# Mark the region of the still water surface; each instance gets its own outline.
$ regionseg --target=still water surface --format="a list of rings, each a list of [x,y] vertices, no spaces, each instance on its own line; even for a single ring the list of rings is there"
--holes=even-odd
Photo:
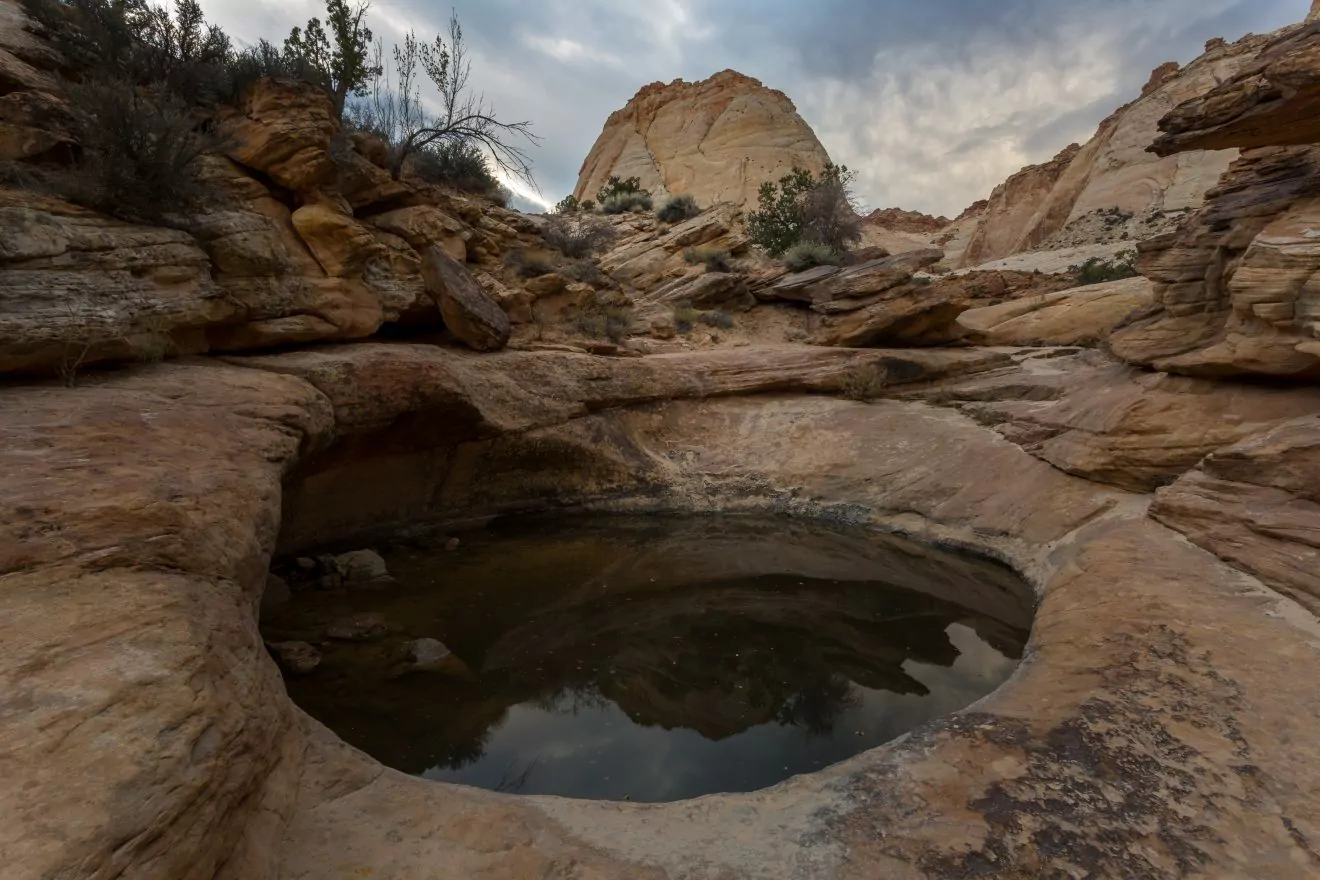
[[[390,766],[428,778],[511,792],[639,801],[669,801],[710,793],[755,790],[854,756],[986,696],[1009,676],[1022,652],[1031,618],[1027,587],[999,565],[871,532],[765,518],[594,517],[509,521],[467,536],[457,552],[394,551],[386,556],[400,587],[357,594],[302,593],[263,625],[269,640],[305,639],[321,646],[326,659],[311,675],[288,681],[294,700],[347,741]],[[388,638],[369,644],[339,644],[323,639],[326,622],[354,611],[379,611],[393,628]],[[399,673],[409,639],[440,638],[471,674]]]

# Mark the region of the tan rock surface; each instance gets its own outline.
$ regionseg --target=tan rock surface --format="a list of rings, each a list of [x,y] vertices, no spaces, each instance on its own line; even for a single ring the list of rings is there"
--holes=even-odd
[[[970,338],[978,344],[999,345],[1062,345],[1093,344],[1107,338],[1113,329],[1135,314],[1149,308],[1154,302],[1151,282],[1145,277],[1124,280],[1036,296],[963,312],[957,319],[958,324],[970,332]]]
[[[481,287],[462,264],[451,258],[439,246],[432,246],[422,257],[421,272],[427,288],[438,304],[446,326],[464,344],[478,351],[493,351],[503,348],[508,342],[512,328],[508,316]]]
[[[1194,543],[1247,570],[1315,612],[1320,612],[1320,501],[1320,418],[1310,414],[1212,453],[1196,468],[1157,495],[1151,510],[1153,517],[1187,535]]]
[[[641,89],[624,108],[612,114],[581,168],[574,194],[578,199],[592,199],[610,176],[637,177],[657,198],[669,194],[691,194],[703,208],[725,202],[738,206],[754,204],[760,183],[777,180],[796,165],[818,174],[830,158],[787,96],[728,69],[700,82],[653,83]]]
[[[1226,878],[1311,876],[1306,847],[1320,778],[1314,687],[1320,668],[1315,623],[1294,605],[1143,516],[1144,499],[1068,476],[948,408],[890,401],[869,406],[801,396],[677,403],[587,414],[613,395],[611,406],[654,400],[657,380],[713,390],[708,373],[689,357],[618,362],[571,355],[467,355],[425,347],[376,345],[248,359],[264,367],[159,365],[79,388],[9,388],[0,407],[0,482],[13,505],[0,515],[4,694],[24,710],[0,713],[6,869],[17,878],[119,874],[146,878],[313,878],[349,872],[403,880],[442,865],[452,878],[541,877],[566,868],[597,878],[681,877],[697,871],[735,878],[945,877],[993,860],[1003,871],[1038,877],[1081,867],[1098,876],[1153,875],[1188,855]],[[419,493],[423,512],[621,496],[648,486],[634,504],[682,509],[761,508],[812,516],[825,512],[992,551],[1027,574],[1042,596],[1028,663],[992,697],[890,745],[762,792],[657,806],[523,798],[428,782],[383,769],[292,709],[255,629],[253,606],[280,520],[280,478],[324,491],[335,466],[363,516],[392,489],[419,483],[408,448],[432,461],[438,494]],[[402,432],[398,415],[455,412],[525,412],[516,436],[459,420],[441,434],[424,417]],[[566,406],[550,405],[521,381],[533,364],[563,382]],[[722,354],[776,382],[794,370],[764,351]],[[880,353],[786,349],[812,370]],[[651,375],[640,388],[593,391],[624,362]],[[287,536],[323,536],[296,507],[284,524]],[[389,429],[400,445],[352,441],[355,432]],[[428,398],[401,376],[437,383]],[[293,375],[316,362],[315,385]]]
[[[276,184],[304,197],[313,196],[318,189],[335,183],[337,169],[330,155],[331,142],[338,129],[330,98],[325,92],[307,84],[284,80],[265,79],[256,83],[244,94],[237,110],[223,118],[228,155],[240,164],[268,175]]]

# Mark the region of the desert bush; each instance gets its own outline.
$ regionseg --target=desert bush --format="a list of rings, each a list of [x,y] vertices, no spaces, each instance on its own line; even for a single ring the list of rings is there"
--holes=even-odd
[[[269,41],[262,39],[257,44],[245,48],[233,54],[228,62],[227,100],[236,101],[251,85],[264,78],[282,78],[307,82],[329,91],[330,84],[323,71],[316,67],[304,56],[287,54]]]
[[[615,215],[624,213],[648,211],[653,208],[653,201],[650,193],[640,192],[629,192],[612,195],[601,201],[602,212],[609,215]]]
[[[558,269],[561,274],[580,282],[588,284],[598,289],[603,289],[613,286],[610,278],[594,263],[588,259],[578,259],[565,264]]]
[[[596,302],[582,308],[578,313],[575,320],[575,326],[583,335],[593,338],[608,339],[617,344],[622,342],[627,336],[631,328],[633,317],[631,311],[624,307],[606,305]]]
[[[167,92],[190,104],[223,99],[228,89],[228,65],[232,53],[230,42],[223,30],[207,23],[197,0],[175,0],[172,13],[164,7],[152,5],[145,0],[24,0],[28,14],[42,25],[51,42],[83,80],[119,81]]]
[[[561,215],[565,215],[578,213],[582,209],[579,201],[574,195],[568,195],[553,207],[553,213]]]
[[[482,94],[469,90],[471,66],[462,29],[456,13],[451,14],[447,35],[437,35],[431,43],[419,42],[414,31],[406,32],[402,43],[393,46],[391,66],[385,63],[383,45],[378,43],[374,58],[366,65],[367,73],[357,96],[345,106],[347,119],[357,128],[377,134],[390,145],[390,174],[398,179],[409,156],[428,147],[444,143],[459,143],[481,150],[499,171],[535,186],[531,170],[531,158],[520,144],[534,145],[539,142],[528,121],[501,122]],[[438,112],[432,113],[421,98],[418,68],[439,94]]]
[[[702,324],[720,329],[728,330],[733,328],[735,324],[733,317],[727,313],[721,310],[710,310],[704,312],[700,315],[699,320]]]
[[[689,195],[678,195],[668,199],[657,212],[657,218],[661,221],[667,223],[678,223],[699,216],[701,211],[694,198]]]
[[[597,207],[595,200],[586,199],[580,203],[580,210],[585,213],[591,213],[595,211]]]
[[[556,215],[548,218],[543,229],[544,239],[549,245],[571,259],[581,259],[606,248],[615,239],[615,231],[609,223],[595,218],[570,218]]]
[[[883,395],[888,379],[887,372],[883,366],[876,365],[858,368],[845,376],[840,387],[840,393],[847,399],[863,402],[869,402],[879,398]]]
[[[501,185],[489,165],[487,158],[475,144],[459,141],[434,143],[416,151],[409,156],[406,165],[408,171],[428,183],[450,187],[468,193],[491,197],[497,193]]]
[[[1135,267],[1136,250],[1126,250],[1109,259],[1094,256],[1081,264],[1069,267],[1068,272],[1073,275],[1078,286],[1087,286],[1135,277],[1140,274]]]
[[[747,226],[750,239],[771,255],[778,257],[800,242],[815,242],[840,253],[861,239],[861,225],[850,189],[855,176],[847,167],[828,164],[818,179],[808,170],[795,168],[776,183],[767,182],[760,187],[758,195],[758,210],[748,214]]]
[[[616,176],[610,176],[605,184],[597,192],[596,202],[602,205],[613,196],[623,195],[640,194],[650,195],[649,191],[642,189],[639,177],[633,177],[622,179]]]
[[[836,265],[841,257],[834,250],[827,246],[819,243],[802,241],[792,246],[784,252],[782,259],[785,265],[791,272],[799,272],[822,265]]]
[[[673,316],[677,331],[682,334],[690,333],[694,326],[701,318],[702,312],[694,307],[688,300],[682,300],[673,305]]]
[[[522,249],[516,249],[506,253],[503,259],[504,264],[515,272],[520,278],[532,278],[556,272],[558,268],[550,256]]]
[[[83,150],[81,160],[68,178],[64,194],[73,201],[136,222],[160,222],[166,214],[183,210],[199,202],[207,191],[197,176],[197,161],[204,152],[218,145],[214,139],[196,130],[194,118],[182,99],[166,91],[148,91],[123,80],[90,80],[68,88],[69,106]]]
[[[683,255],[686,262],[693,265],[704,264],[708,272],[729,272],[733,270],[731,255],[727,250],[715,248],[706,248],[690,247],[685,250]]]

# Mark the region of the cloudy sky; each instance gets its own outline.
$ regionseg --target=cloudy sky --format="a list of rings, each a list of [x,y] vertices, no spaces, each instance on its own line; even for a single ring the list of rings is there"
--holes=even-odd
[[[409,27],[425,39],[443,29],[452,5],[463,24],[473,61],[473,81],[506,120],[531,119],[544,141],[533,153],[542,197],[552,203],[572,190],[579,168],[609,113],[622,106],[645,83],[681,78],[694,81],[730,67],[788,93],[835,160],[859,170],[858,195],[867,207],[896,206],[953,216],[1023,165],[1045,160],[1072,141],[1084,141],[1113,109],[1136,96],[1153,68],[1168,59],[1185,63],[1200,54],[1206,39],[1266,32],[1306,17],[1308,0],[802,0],[374,0],[369,16],[374,32],[391,44]],[[201,0],[207,15],[240,42],[283,38],[290,27],[322,12],[319,0]]]

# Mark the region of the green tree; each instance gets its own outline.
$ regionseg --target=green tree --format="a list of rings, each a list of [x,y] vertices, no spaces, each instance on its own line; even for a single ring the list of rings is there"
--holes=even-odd
[[[855,174],[846,167],[828,164],[817,179],[810,171],[796,167],[776,183],[767,182],[761,185],[758,194],[758,210],[750,213],[747,221],[749,238],[773,256],[780,256],[795,245],[804,241],[818,244],[837,252],[844,251],[861,237],[860,219],[857,215],[851,191]]]
[[[351,6],[344,0],[327,0],[325,23],[315,17],[309,20],[305,28],[294,27],[284,42],[283,53],[286,64],[295,69],[315,72],[319,84],[331,94],[336,114],[342,116],[349,96],[360,97],[367,95],[367,86],[380,72],[380,67],[371,62],[372,33],[365,23],[369,3],[359,2]]]

